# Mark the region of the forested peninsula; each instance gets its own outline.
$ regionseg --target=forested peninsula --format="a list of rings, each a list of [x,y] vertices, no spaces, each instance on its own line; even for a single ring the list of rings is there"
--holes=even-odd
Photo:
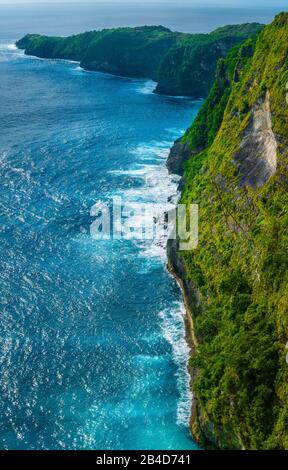
[[[188,34],[173,32],[162,26],[148,26],[132,28],[116,28],[89,32],[69,37],[53,37],[28,34],[16,43],[17,47],[25,50],[26,54],[44,58],[64,59],[79,61],[82,68],[91,71],[98,71],[128,77],[149,78],[157,82],[156,93],[175,95],[185,95],[197,98],[206,96],[209,92],[214,79],[217,60],[226,56],[231,48],[245,39],[259,32],[263,26],[257,23],[246,24],[222,27],[209,34]]]

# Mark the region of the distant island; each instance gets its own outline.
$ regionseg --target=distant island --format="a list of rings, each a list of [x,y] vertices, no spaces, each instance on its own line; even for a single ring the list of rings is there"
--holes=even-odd
[[[247,38],[258,33],[264,26],[257,23],[246,24],[222,27],[209,34],[188,34],[173,32],[162,26],[148,26],[132,28],[116,28],[89,32],[69,37],[53,37],[28,34],[16,43],[17,47],[25,50],[26,54],[44,58],[53,58],[79,61],[82,68],[92,71],[98,71],[128,77],[149,78],[157,82],[156,92],[162,94],[190,96],[194,98],[205,97],[209,92],[215,76],[216,65],[219,58],[225,57],[232,47],[240,43]]]

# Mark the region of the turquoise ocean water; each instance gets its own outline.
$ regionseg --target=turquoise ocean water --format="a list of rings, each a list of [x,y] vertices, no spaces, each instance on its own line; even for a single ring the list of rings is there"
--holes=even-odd
[[[114,16],[81,8],[67,16],[67,6],[56,11],[50,8],[1,6],[0,11],[0,82],[1,274],[0,375],[0,449],[193,449],[197,447],[190,436],[188,426],[191,397],[186,366],[189,351],[185,339],[183,318],[184,312],[178,287],[165,269],[166,257],[164,244],[129,241],[97,242],[91,238],[89,230],[91,224],[90,209],[97,200],[109,201],[115,195],[122,196],[131,207],[140,201],[165,204],[168,198],[176,194],[177,180],[166,173],[165,162],[171,144],[191,123],[201,104],[188,99],[159,96],[152,93],[155,84],[146,80],[132,80],[82,71],[76,63],[33,59],[14,49],[13,42],[27,32],[68,34],[96,27],[140,23],[140,16],[128,10],[114,11]],[[209,30],[226,23],[233,14],[229,11],[215,19],[215,15],[205,16],[202,10],[192,13],[188,29],[187,12],[155,10],[153,17],[150,9],[141,23],[159,23],[182,30]],[[269,22],[273,13],[261,13]],[[242,15],[249,21],[249,14],[243,10]],[[239,13],[234,13],[235,22],[239,22]]]

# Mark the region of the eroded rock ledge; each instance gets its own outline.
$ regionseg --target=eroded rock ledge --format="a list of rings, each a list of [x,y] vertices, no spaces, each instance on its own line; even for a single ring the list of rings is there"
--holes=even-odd
[[[192,153],[191,149],[187,143],[184,143],[179,139],[175,141],[175,142],[170,151],[167,161],[167,167],[170,173],[176,174],[182,176],[184,172],[184,166],[186,161],[191,157]],[[198,152],[193,152],[196,153]]]
[[[253,107],[251,111],[251,117],[247,127],[243,133],[239,151],[234,155],[234,162],[237,166],[238,170],[240,186],[249,185],[254,188],[262,186],[276,171],[277,167],[277,142],[272,129],[272,122],[270,108],[270,96],[267,90],[265,97],[259,100]]]

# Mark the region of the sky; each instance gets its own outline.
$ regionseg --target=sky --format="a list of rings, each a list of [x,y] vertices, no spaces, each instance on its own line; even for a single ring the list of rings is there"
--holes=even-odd
[[[0,5],[12,5],[16,4],[20,5],[31,4],[41,6],[39,5],[68,4],[99,4],[107,4],[111,3],[124,4],[146,5],[153,4],[170,5],[174,7],[183,5],[184,6],[203,6],[201,7],[209,6],[213,7],[220,6],[234,8],[232,7],[255,8],[264,8],[271,7],[279,11],[283,10],[284,11],[288,10],[287,6],[288,4],[287,0],[0,0]]]
[[[172,4],[176,7],[176,4],[195,5],[209,5],[214,6],[219,5],[232,6],[247,6],[251,5],[252,7],[263,6],[287,6],[287,0],[253,0],[251,3],[251,0],[184,0],[83,0],[83,2],[90,3],[138,3],[142,4],[157,3],[161,3]],[[81,0],[0,0],[0,4],[10,4],[15,3],[19,4],[32,3],[36,4],[63,3],[81,3]]]

